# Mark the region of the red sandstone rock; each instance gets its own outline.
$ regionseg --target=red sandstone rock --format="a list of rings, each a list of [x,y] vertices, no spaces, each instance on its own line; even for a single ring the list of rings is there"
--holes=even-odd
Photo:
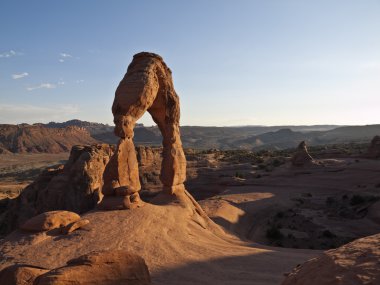
[[[114,151],[113,146],[103,144],[88,146],[75,146],[72,148],[68,162],[63,166],[47,169],[31,184],[25,188],[19,196],[8,203],[7,208],[0,217],[0,234],[8,233],[29,219],[41,213],[54,210],[63,209],[79,213],[85,212],[94,208],[102,196],[101,189],[103,182],[103,174],[105,167]]]
[[[38,277],[35,282],[35,285],[67,285],[71,284],[92,285],[98,284],[107,285],[125,284],[128,285],[146,285],[151,283],[149,272],[144,260],[144,259],[137,255],[121,250],[113,250],[115,251],[99,252],[93,252],[72,260],[68,261],[66,266],[52,270]]]
[[[118,144],[115,154],[111,158],[109,163],[106,167],[104,174],[104,185],[102,191],[105,196],[112,196],[112,195],[124,193],[125,195],[129,195],[139,191],[141,188],[139,177],[138,163],[135,148],[131,139],[121,139]],[[119,191],[119,193],[115,193],[115,189],[121,188],[127,191]]]
[[[353,285],[376,284],[380,284],[380,234],[375,235],[359,239],[336,249],[324,252],[320,257],[314,258],[301,265],[296,267],[287,277],[281,285],[319,285],[323,284],[334,285],[344,285],[348,284]]]
[[[0,272],[0,284],[3,285],[33,285],[33,283],[37,277],[49,271],[48,270],[29,266],[19,265],[16,264],[8,267],[4,269]]]
[[[90,223],[90,221],[86,219],[83,219],[76,221],[69,224],[61,229],[61,233],[64,234],[68,234],[80,228],[82,228]]]
[[[128,195],[139,191],[141,187],[139,179],[137,160],[133,143],[134,128],[137,121],[147,111],[151,114],[153,119],[157,124],[163,136],[163,149],[160,179],[163,185],[163,191],[170,194],[184,191],[184,182],[186,178],[186,161],[180,137],[179,125],[180,111],[179,99],[175,91],[170,70],[160,56],[152,53],[143,52],[135,55],[132,62],[129,66],[126,74],[120,83],[116,91],[112,109],[115,125],[115,134],[121,138],[117,150],[105,170],[103,192],[104,196],[123,195]],[[121,192],[119,187],[124,187]],[[107,198],[101,203],[106,203]]]
[[[52,229],[64,227],[72,223],[76,222],[80,220],[80,216],[74,212],[64,211],[49,211],[51,212],[46,212],[38,215],[30,219],[20,226],[20,229],[28,231],[37,231],[35,232],[52,230]]]

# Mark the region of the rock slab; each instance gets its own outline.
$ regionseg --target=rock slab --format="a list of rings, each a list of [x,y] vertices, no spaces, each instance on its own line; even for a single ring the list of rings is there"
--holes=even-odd
[[[74,212],[66,211],[50,211],[38,215],[30,219],[20,226],[20,229],[27,231],[38,232],[42,231],[46,231],[58,228],[65,227],[70,224],[74,223],[80,220],[80,216]]]
[[[35,282],[35,285],[70,285],[74,284],[87,285],[96,285],[94,284],[111,285],[121,284],[130,285],[146,285],[151,284],[150,274],[143,258],[137,255],[121,250],[113,250],[115,251],[99,252],[93,252],[72,260],[68,261],[66,266],[52,270],[38,277]]]
[[[333,250],[325,251],[320,257],[314,258],[301,265],[296,267],[287,277],[281,285],[319,285],[323,284],[334,285],[371,285],[380,284],[380,234],[375,235],[359,239]]]

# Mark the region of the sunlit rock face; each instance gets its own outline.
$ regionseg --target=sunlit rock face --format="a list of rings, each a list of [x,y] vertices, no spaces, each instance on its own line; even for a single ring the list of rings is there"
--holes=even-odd
[[[129,66],[127,72],[117,88],[112,108],[115,125],[115,133],[120,139],[115,153],[105,171],[103,193],[105,197],[101,204],[107,208],[132,208],[138,206],[140,202],[138,192],[141,188],[139,177],[138,165],[133,142],[134,130],[137,120],[141,118],[146,111],[150,113],[153,119],[157,124],[163,136],[163,144],[160,180],[163,185],[163,191],[168,194],[173,194],[184,191],[184,182],[186,178],[186,160],[182,146],[179,129],[180,109],[179,99],[174,89],[171,72],[160,56],[152,53],[142,52],[134,56],[132,62]],[[121,197],[119,205],[113,205],[118,201],[112,198],[112,204],[107,197]]]

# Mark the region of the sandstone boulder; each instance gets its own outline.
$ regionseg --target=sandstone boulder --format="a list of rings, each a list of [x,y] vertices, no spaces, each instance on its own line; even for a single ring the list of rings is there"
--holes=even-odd
[[[37,277],[47,272],[48,272],[48,270],[35,267],[28,266],[22,265],[13,265],[3,269],[0,273],[0,284],[3,285],[33,285],[33,283]]]
[[[80,219],[82,220],[75,221],[67,225],[63,228],[61,229],[61,233],[64,234],[68,234],[80,228],[82,228],[89,224],[90,222],[89,220],[85,219]]]
[[[376,284],[380,284],[380,234],[375,235],[359,239],[336,249],[324,252],[320,257],[314,258],[301,265],[296,267],[286,278],[281,285],[319,285],[323,284],[336,285],[344,285],[348,284],[353,285]]]
[[[20,229],[28,231],[33,231],[35,232],[52,230],[52,229],[64,227],[80,220],[80,216],[74,212],[64,211],[49,211],[51,212],[46,212],[38,215],[30,219],[20,226]]]
[[[368,150],[368,156],[371,158],[380,158],[380,136],[375,136],[372,140]]]
[[[313,162],[313,159],[308,152],[306,142],[304,141],[302,141],[298,146],[295,153],[292,158],[292,165],[295,166],[302,166],[309,163]]]
[[[115,251],[97,252],[93,252],[72,260],[68,261],[66,266],[52,270],[38,277],[35,282],[35,285],[67,285],[71,284],[92,285],[98,284],[107,285],[125,284],[128,285],[144,285],[151,284],[150,274],[143,258],[137,255],[121,250],[113,250]]]

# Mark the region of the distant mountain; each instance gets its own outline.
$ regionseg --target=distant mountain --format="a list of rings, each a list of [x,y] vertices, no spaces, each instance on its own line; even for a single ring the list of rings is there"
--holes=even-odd
[[[22,125],[0,125],[0,153],[56,153],[69,151],[73,145],[80,144],[91,144],[96,142],[96,141],[85,128],[81,127],[73,126],[62,128],[47,128],[38,124],[36,125],[20,124]]]
[[[245,148],[249,149],[256,148],[267,148],[282,149],[292,147],[297,145],[300,141],[307,140],[310,136],[311,132],[307,133],[297,132],[291,131],[293,130],[286,128],[288,129],[281,129],[277,131],[273,132],[269,132],[255,136],[250,137],[242,140],[236,140],[235,145],[239,148]]]
[[[380,125],[356,126],[317,125],[313,126],[252,126],[230,127],[213,127],[185,126],[181,127],[181,136],[184,147],[188,148],[205,149],[213,148],[224,149],[282,149],[296,147],[300,141],[305,140],[310,145],[318,145],[357,142],[368,142],[376,135],[380,135]],[[71,120],[63,123],[51,122],[47,124],[22,125],[0,125],[0,151],[7,152],[53,152],[68,151],[73,144],[87,144],[97,141],[112,144],[116,144],[119,139],[113,132],[114,127],[106,124],[96,123],[77,120]],[[136,145],[161,145],[162,139],[161,133],[157,127],[145,127],[139,123],[134,131],[134,141]]]
[[[290,129],[281,129],[274,132],[270,132],[246,138],[246,139],[234,141],[233,148],[254,149],[283,149],[297,146],[299,142],[304,140],[310,145],[324,145],[331,144],[348,143],[352,142],[357,143],[367,143],[376,135],[380,134],[380,125],[368,125],[366,126],[348,126],[335,128],[331,130],[323,131],[296,132]]]
[[[77,119],[73,119],[65,122],[50,122],[46,124],[37,124],[49,128],[62,128],[72,126],[82,127],[89,131],[90,135],[100,134],[109,132],[113,132],[114,127],[107,124],[97,123],[85,121],[82,121]],[[145,126],[142,124],[136,124],[136,128]]]

